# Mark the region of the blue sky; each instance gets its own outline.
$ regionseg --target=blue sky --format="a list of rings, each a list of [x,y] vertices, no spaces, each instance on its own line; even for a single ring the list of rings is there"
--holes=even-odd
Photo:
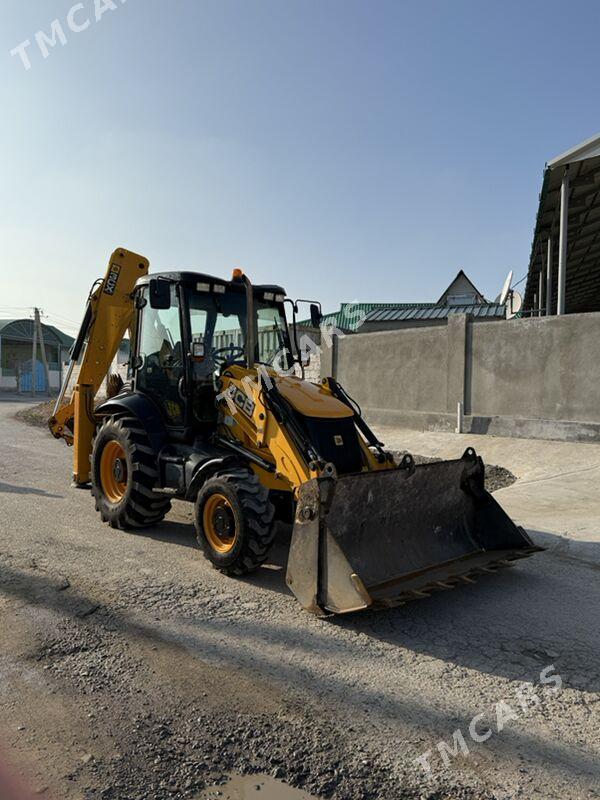
[[[597,40],[600,6],[593,2],[406,2],[335,0],[82,0],[74,20],[91,24],[78,34],[68,29],[67,16],[75,0],[1,0],[0,98],[4,111],[0,135],[0,317],[9,309],[36,305],[64,320],[78,321],[90,283],[104,270],[110,252],[119,244],[147,255],[153,269],[185,266],[224,276],[240,264],[255,282],[281,282],[292,296],[319,297],[328,311],[349,300],[395,301],[436,300],[460,266],[490,298],[496,295],[509,268],[525,275],[544,161],[599,131]],[[37,31],[49,32],[56,18],[67,36],[43,58],[34,37]],[[29,71],[10,51],[28,38]],[[95,21],[95,3],[110,7]]]

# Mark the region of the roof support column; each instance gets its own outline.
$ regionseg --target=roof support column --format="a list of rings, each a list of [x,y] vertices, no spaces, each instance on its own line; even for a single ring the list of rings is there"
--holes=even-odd
[[[548,238],[547,243],[547,252],[546,267],[547,275],[546,298],[546,315],[549,316],[552,314],[552,244],[552,238]]]
[[[541,265],[540,270],[539,278],[538,301],[538,316],[543,316],[543,292],[544,284],[543,265]]]
[[[565,314],[566,265],[567,259],[568,210],[569,182],[568,166],[566,166],[561,185],[560,200],[560,221],[559,244],[558,286],[557,315]]]

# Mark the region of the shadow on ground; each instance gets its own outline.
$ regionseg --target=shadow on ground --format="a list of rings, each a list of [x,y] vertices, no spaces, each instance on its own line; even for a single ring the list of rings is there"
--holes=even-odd
[[[43,496],[53,498],[63,498],[63,495],[51,493],[38,488],[26,486],[19,486],[6,483],[0,481],[0,492],[20,494],[29,494]]]
[[[159,525],[146,528],[136,529],[130,532],[139,538],[148,538],[153,540],[195,549],[198,549],[195,530],[191,522],[174,521],[167,518]]]
[[[530,531],[535,542],[548,549],[494,575],[485,575],[475,584],[437,593],[397,608],[363,612],[328,618],[323,623],[366,636],[396,649],[399,657],[411,652],[442,660],[456,666],[511,679],[529,680],[547,665],[555,662],[571,688],[589,691],[600,691],[600,630],[597,621],[600,610],[600,543],[574,540],[548,533]],[[296,602],[284,581],[292,527],[281,525],[267,562],[262,568],[242,579],[231,579],[232,590],[241,583],[288,597],[299,615],[306,614]],[[194,528],[190,522],[165,520],[161,525],[139,531],[134,535],[198,550]],[[259,635],[267,640],[277,641],[279,627],[265,628]],[[315,640],[311,638],[295,645],[315,650]],[[201,561],[200,553],[190,553],[190,558],[199,558],[198,569],[208,568]]]
[[[133,618],[126,611],[103,608],[100,614],[87,614],[84,610],[99,608],[94,599],[72,587],[68,589],[45,575],[33,574],[3,566],[0,570],[0,593],[7,597],[49,610],[93,629],[105,626],[107,630],[153,644],[185,648],[192,659],[199,659],[206,663],[240,663],[239,647],[247,648],[252,657],[252,672],[258,675],[267,675],[287,686],[302,687],[307,676],[307,662],[295,656],[296,651],[304,649],[319,653],[333,665],[347,653],[349,644],[329,636],[326,623],[320,628],[311,627],[310,636],[299,636],[298,629],[273,619],[265,621],[250,617],[236,619],[230,638],[223,636],[223,621],[217,618],[189,619],[183,631],[167,619],[162,630],[155,620],[151,625]],[[364,714],[366,706],[372,711],[402,722],[416,735],[447,735],[458,727],[466,730],[471,720],[471,712],[425,704],[406,693],[384,691],[379,688],[376,679],[357,687],[354,681],[349,684],[340,671],[333,668],[314,674],[315,702],[334,695],[357,713]],[[526,726],[514,726],[509,737],[495,737],[486,745],[500,758],[520,757],[524,750],[549,771],[558,770],[562,776],[571,773],[579,779],[584,775],[598,775],[597,754],[582,748],[575,750],[557,739],[542,738],[538,733],[529,733]],[[263,646],[266,642],[282,644],[277,648]],[[435,649],[435,631],[430,645]],[[354,621],[350,619],[343,624],[352,625]]]
[[[290,525],[279,524],[275,540],[270,551],[267,562],[256,572],[235,580],[254,585],[276,593],[292,596],[285,582],[285,573],[291,538],[292,529]],[[158,525],[147,528],[137,529],[131,533],[140,538],[145,538],[198,550],[200,556],[200,548],[197,541],[195,529],[192,521],[172,520],[168,518]]]

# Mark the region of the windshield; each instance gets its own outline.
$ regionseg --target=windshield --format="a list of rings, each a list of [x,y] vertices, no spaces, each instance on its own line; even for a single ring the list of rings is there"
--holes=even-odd
[[[258,362],[272,366],[276,362],[276,366],[281,369],[288,369],[289,345],[287,328],[285,319],[278,307],[268,305],[255,301],[255,309],[257,321],[257,334]]]
[[[192,341],[204,343],[207,369],[212,371],[221,364],[245,363],[246,313],[246,298],[243,292],[227,292],[221,295],[198,292],[190,290],[188,294],[188,308]],[[280,306],[270,304],[255,297],[254,301],[255,321],[257,332],[257,352],[255,358],[257,362],[286,371],[291,365],[289,339],[285,317]]]

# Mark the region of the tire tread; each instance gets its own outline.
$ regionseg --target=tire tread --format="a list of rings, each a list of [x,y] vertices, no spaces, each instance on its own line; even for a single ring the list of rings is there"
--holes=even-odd
[[[260,482],[257,475],[249,469],[234,468],[222,473],[217,473],[208,480],[200,492],[196,504],[196,522],[197,538],[205,556],[215,568],[227,575],[241,576],[255,570],[265,562],[276,533],[274,521],[275,508],[269,497],[269,491]],[[243,543],[240,551],[233,562],[229,564],[216,563],[211,556],[212,551],[202,531],[200,505],[205,494],[210,492],[211,484],[218,482],[226,483],[236,495],[242,511],[245,530],[243,534]]]
[[[92,494],[95,499],[95,506],[103,521],[115,528],[123,530],[139,528],[154,524],[162,520],[171,507],[171,501],[152,491],[158,480],[157,460],[146,433],[139,420],[124,412],[120,412],[105,418],[97,430],[92,455]],[[125,501],[115,506],[106,500],[97,471],[100,454],[97,449],[105,435],[118,440],[128,452],[131,476],[131,482]]]

